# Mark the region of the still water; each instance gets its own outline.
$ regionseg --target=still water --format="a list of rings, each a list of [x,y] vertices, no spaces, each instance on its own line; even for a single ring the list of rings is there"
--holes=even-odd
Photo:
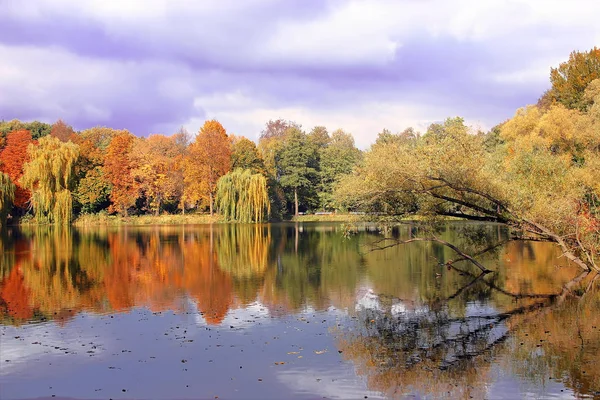
[[[494,273],[482,275],[476,267],[459,259],[451,249],[430,242],[417,242],[376,250],[392,242],[381,238],[406,239],[419,233],[418,228],[408,225],[382,230],[370,225],[357,226],[349,236],[346,227],[336,224],[301,224],[125,227],[118,228],[13,230],[3,234],[0,244],[0,398],[29,398],[134,399],[243,398],[592,398],[600,396],[600,279],[566,263],[551,243],[507,241],[508,231],[494,224],[447,224],[437,235],[474,255]]]

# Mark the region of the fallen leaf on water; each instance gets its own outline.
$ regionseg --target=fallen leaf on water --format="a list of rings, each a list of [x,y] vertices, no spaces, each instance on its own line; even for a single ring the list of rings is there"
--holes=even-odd
[[[284,362],[276,362],[273,364],[278,365],[282,365],[286,363]]]
[[[290,355],[295,354],[299,354],[299,352],[293,351],[294,352],[289,352],[286,354]]]
[[[314,353],[319,355],[327,352],[327,350],[322,350],[320,351],[314,351],[316,352]]]

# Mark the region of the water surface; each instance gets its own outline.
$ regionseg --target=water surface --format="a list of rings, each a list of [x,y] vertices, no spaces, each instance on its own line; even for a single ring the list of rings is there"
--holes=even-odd
[[[366,398],[576,398],[600,396],[600,308],[599,279],[565,263],[556,247],[547,243],[506,241],[509,232],[496,224],[448,224],[438,235],[478,257],[493,273],[485,275],[465,261],[443,265],[459,256],[439,244],[419,242],[377,250],[389,243],[381,238],[404,239],[420,234],[418,228],[407,225],[381,232],[373,225],[360,225],[352,235],[344,235],[345,227],[338,224],[302,224],[126,227],[117,228],[12,230],[3,234],[0,244],[0,397],[4,399],[57,397],[90,399],[119,398]]]

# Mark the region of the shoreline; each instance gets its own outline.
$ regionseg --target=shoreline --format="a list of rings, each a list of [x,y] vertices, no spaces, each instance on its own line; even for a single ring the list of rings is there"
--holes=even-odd
[[[216,214],[212,216],[208,214],[165,214],[157,216],[153,215],[143,215],[123,217],[115,215],[97,214],[80,216],[70,223],[71,226],[79,227],[102,226],[138,226],[161,225],[184,225],[237,223],[238,222],[225,220],[223,216]],[[349,223],[372,222],[383,222],[376,217],[362,214],[308,214],[306,215],[292,216],[287,219],[275,221],[267,221],[264,223],[279,222],[297,222],[301,223],[312,222],[330,222]],[[10,226],[19,227],[53,226],[56,224],[38,224],[31,220],[27,220]],[[411,218],[402,218],[401,221],[415,221],[421,218],[412,215]],[[448,221],[461,220],[457,218],[444,218]],[[400,220],[396,220],[392,222],[397,222]]]

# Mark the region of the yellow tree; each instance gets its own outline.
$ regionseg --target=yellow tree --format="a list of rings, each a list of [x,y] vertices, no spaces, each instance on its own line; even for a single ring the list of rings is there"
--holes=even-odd
[[[79,156],[79,147],[71,142],[63,143],[58,138],[47,136],[40,139],[38,145],[29,144],[28,151],[30,161],[24,165],[24,172],[21,182],[32,194],[31,201],[37,222],[62,223],[70,222],[72,215],[72,179],[75,164]]]
[[[230,170],[231,162],[231,141],[224,128],[218,121],[214,120],[206,121],[200,130],[195,140],[190,146],[186,157],[184,169],[185,173],[185,184],[184,195],[186,200],[195,204],[202,200],[207,201],[212,215],[214,208],[214,200],[217,188],[217,181]]]
[[[14,199],[15,189],[16,188],[14,184],[10,179],[8,175],[0,172],[0,228],[5,224],[6,218],[11,207]]]
[[[264,175],[258,173],[254,173],[249,169],[236,169],[218,180],[216,198],[217,205],[222,215],[231,220],[242,222],[263,222],[270,213],[270,205],[267,186],[267,181]]]

